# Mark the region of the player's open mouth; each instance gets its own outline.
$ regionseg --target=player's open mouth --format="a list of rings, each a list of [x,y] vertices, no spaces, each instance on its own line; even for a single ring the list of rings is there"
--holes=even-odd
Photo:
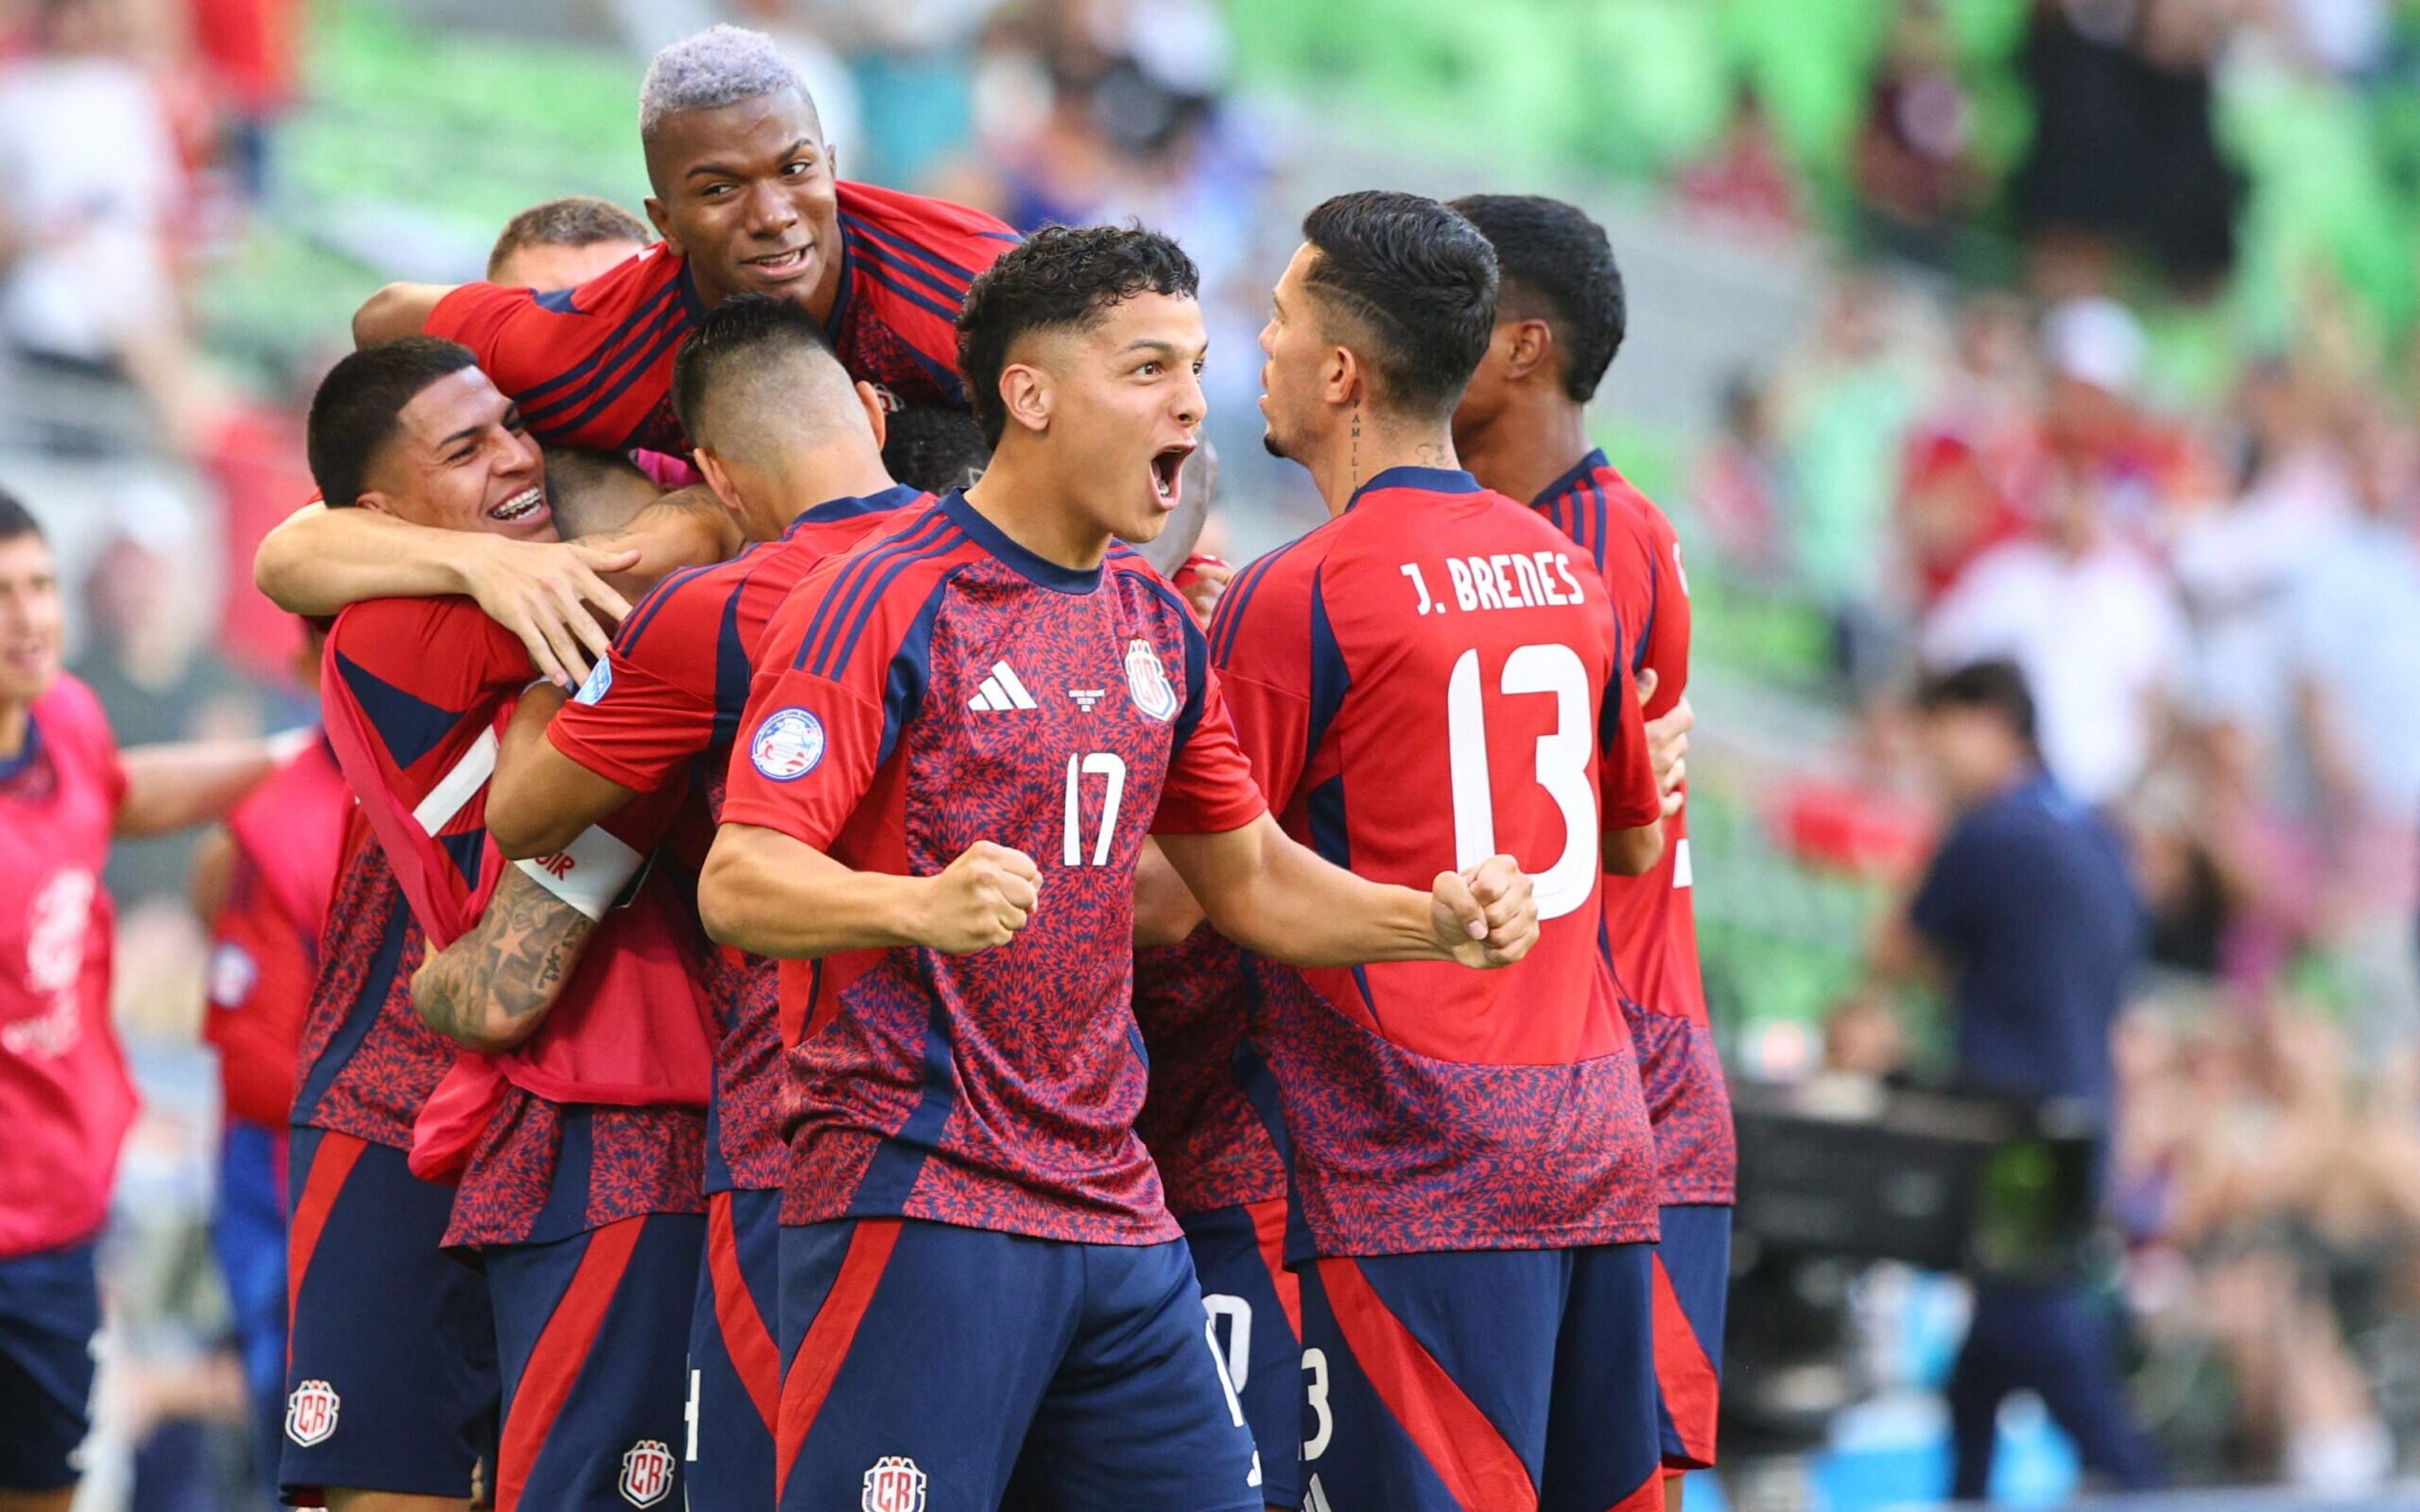
[[[546,502],[542,486],[534,486],[489,510],[489,517],[501,523],[516,523],[530,518],[544,509]]]
[[[1175,507],[1181,497],[1181,471],[1185,461],[1195,448],[1189,444],[1164,449],[1154,456],[1150,465],[1155,490],[1160,500],[1171,509]]]
[[[767,277],[782,280],[797,276],[806,269],[810,247],[802,245],[781,253],[747,260],[747,265]]]

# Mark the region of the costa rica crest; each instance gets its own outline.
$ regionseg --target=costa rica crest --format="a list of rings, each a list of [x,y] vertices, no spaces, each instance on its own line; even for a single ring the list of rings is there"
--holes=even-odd
[[[900,1456],[881,1457],[864,1474],[861,1512],[925,1512],[927,1477],[910,1458]]]
[[[285,1421],[286,1434],[298,1445],[308,1448],[324,1442],[332,1435],[337,1426],[340,1405],[339,1396],[326,1380],[303,1380],[290,1395]]]
[[[623,1456],[618,1489],[623,1498],[636,1507],[649,1508],[668,1496],[675,1480],[675,1460],[667,1444],[659,1441],[642,1441],[633,1444]]]
[[[1180,699],[1170,682],[1153,643],[1148,639],[1137,638],[1130,640],[1124,659],[1130,695],[1135,704],[1146,717],[1160,722],[1171,720],[1180,706]]]

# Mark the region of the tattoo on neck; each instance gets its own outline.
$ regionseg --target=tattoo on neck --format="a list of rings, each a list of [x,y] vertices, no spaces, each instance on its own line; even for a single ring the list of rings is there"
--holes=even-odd
[[[1416,456],[1419,464],[1425,467],[1441,468],[1449,465],[1448,448],[1443,443],[1420,443],[1416,449]]]
[[[1350,483],[1357,488],[1361,480],[1358,465],[1358,444],[1361,437],[1362,416],[1360,409],[1357,408],[1353,414],[1351,422],[1351,448],[1349,457]]]

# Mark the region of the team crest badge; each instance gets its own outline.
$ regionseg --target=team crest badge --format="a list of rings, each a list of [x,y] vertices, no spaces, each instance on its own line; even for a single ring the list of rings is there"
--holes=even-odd
[[[927,1477],[909,1457],[892,1456],[879,1458],[863,1475],[862,1512],[925,1512]]]
[[[286,1434],[298,1445],[308,1448],[326,1441],[337,1427],[340,1402],[337,1394],[325,1380],[306,1380],[300,1382],[290,1396],[285,1422]]]
[[[1177,712],[1180,702],[1150,640],[1139,638],[1130,640],[1125,662],[1130,694],[1135,704],[1148,717],[1162,722],[1170,721]]]
[[[610,656],[598,659],[574,696],[572,702],[585,705],[595,705],[600,702],[610,691],[613,678]]]
[[[665,1499],[674,1484],[675,1460],[668,1446],[660,1441],[638,1441],[623,1456],[618,1489],[623,1498],[635,1507],[647,1508]]]
[[[751,758],[757,771],[768,779],[787,782],[811,773],[823,758],[827,740],[821,722],[808,710],[793,706],[775,711],[761,723],[751,744]]]

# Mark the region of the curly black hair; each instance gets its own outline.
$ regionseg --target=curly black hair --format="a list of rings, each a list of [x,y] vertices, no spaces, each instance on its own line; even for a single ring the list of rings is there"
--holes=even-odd
[[[1304,279],[1315,298],[1352,325],[1352,333],[1336,332],[1341,344],[1354,347],[1369,365],[1378,403],[1429,418],[1450,413],[1483,356],[1493,331],[1497,295],[1497,258],[1486,239],[1465,218],[1436,200],[1404,193],[1366,190],[1331,198],[1311,210],[1303,223],[1304,239],[1320,254]]]
[[[21,501],[4,489],[0,489],[0,543],[29,537],[47,539],[39,522]]]
[[[1492,242],[1498,261],[1502,304],[1525,316],[1546,319],[1561,360],[1564,392],[1575,404],[1590,401],[1623,340],[1626,330],[1626,303],[1622,278],[1606,231],[1583,211],[1568,203],[1539,195],[1472,194],[1450,203]]]
[[[1200,278],[1193,261],[1173,239],[1136,224],[1044,227],[1009,251],[972,282],[957,322],[959,363],[985,446],[998,447],[1008,419],[998,389],[1010,348],[1019,337],[1037,330],[1091,330],[1117,304],[1145,293],[1196,298]]]
[[[896,482],[935,495],[970,485],[988,465],[990,453],[976,421],[963,410],[940,405],[918,405],[890,414],[882,452],[885,469]]]

